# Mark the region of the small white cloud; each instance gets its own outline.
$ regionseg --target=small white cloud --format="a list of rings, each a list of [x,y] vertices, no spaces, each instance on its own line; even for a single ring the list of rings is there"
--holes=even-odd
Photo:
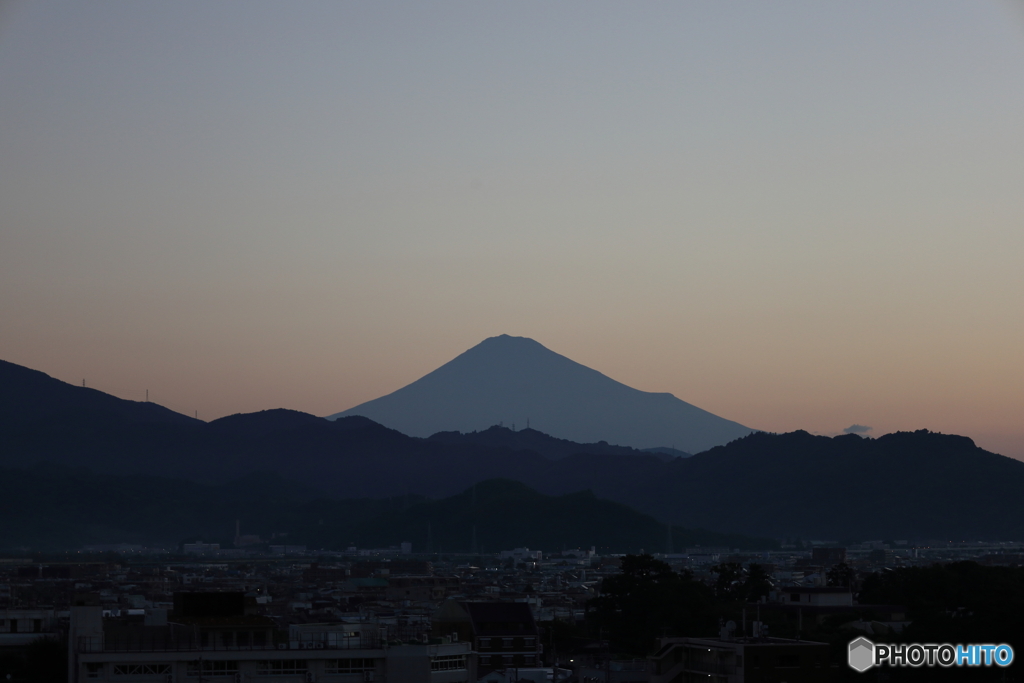
[[[845,428],[843,431],[844,434],[865,434],[871,431],[873,427],[856,424],[854,424],[849,427]]]

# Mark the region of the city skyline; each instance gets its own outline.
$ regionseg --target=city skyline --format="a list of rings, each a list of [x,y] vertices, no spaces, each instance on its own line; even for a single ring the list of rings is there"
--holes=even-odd
[[[0,196],[0,358],[125,398],[152,401],[203,420],[280,406],[326,416],[400,389],[492,335],[525,336],[635,389],[666,393],[754,429],[837,434],[856,424],[872,435],[923,428],[971,437],[983,448],[1024,460],[1021,254],[1024,214],[1018,186],[1024,170],[1023,12],[1011,2],[954,3],[635,6],[571,3],[554,6],[303,5],[95,4],[10,2],[0,6]]]

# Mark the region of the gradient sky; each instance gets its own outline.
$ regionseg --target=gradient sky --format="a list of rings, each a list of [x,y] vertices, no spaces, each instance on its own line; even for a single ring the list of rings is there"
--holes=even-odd
[[[1024,9],[1012,2],[900,2],[474,3],[54,2],[0,3],[0,358],[127,398],[151,400],[206,419],[279,406],[327,415],[397,389],[493,334],[524,335],[638,389],[666,392],[752,428],[834,434],[855,423],[873,427],[871,434],[922,428],[971,436],[983,447],[1024,459]]]

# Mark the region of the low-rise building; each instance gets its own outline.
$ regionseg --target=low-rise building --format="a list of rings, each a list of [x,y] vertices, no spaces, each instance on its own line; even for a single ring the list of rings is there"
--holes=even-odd
[[[767,683],[771,681],[785,681],[789,683],[822,683],[830,679],[829,644],[778,638],[725,637],[721,638],[661,638],[659,650],[648,658],[652,661],[649,683],[688,683],[695,680],[704,683]]]
[[[495,670],[516,667],[539,667],[542,648],[538,636],[538,629],[528,604],[516,602],[462,602],[447,600],[434,616],[432,629],[435,637],[447,635],[454,640],[471,642],[479,657],[478,670],[482,676]]]
[[[15,648],[21,648],[40,638],[59,638],[57,620],[53,609],[0,609],[0,651]]]
[[[102,607],[85,600],[72,607],[69,637],[69,683],[87,683],[91,681],[191,683],[255,679],[269,683],[348,683],[371,681],[401,681],[411,683],[471,683],[477,680],[476,657],[470,643],[441,639],[420,644],[388,644],[372,626],[344,624],[304,624],[282,632],[270,618],[245,613],[243,594],[210,593],[177,600],[178,609],[170,614],[154,609],[142,617],[104,618]]]

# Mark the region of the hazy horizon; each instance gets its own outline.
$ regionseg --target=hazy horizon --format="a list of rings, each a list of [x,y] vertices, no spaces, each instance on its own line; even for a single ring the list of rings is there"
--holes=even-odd
[[[1024,460],[1023,392],[1024,206],[1019,188],[1024,172],[1024,11],[1013,2],[585,4],[499,5],[199,3],[93,4],[47,1],[0,2],[0,358],[131,400],[145,398],[201,419],[279,407],[328,416],[410,384],[489,336],[525,336],[635,389],[665,393],[755,429],[833,434],[859,424],[872,435],[923,428],[972,437],[983,448]]]

